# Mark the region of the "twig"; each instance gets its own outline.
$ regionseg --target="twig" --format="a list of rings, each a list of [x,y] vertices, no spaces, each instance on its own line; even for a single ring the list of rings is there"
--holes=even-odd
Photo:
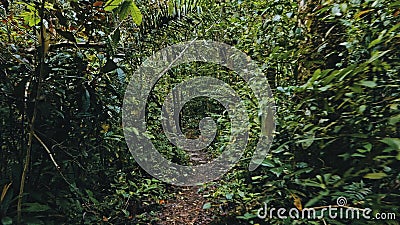
[[[36,134],[37,133],[33,133],[34,136],[44,148],[47,152],[50,158],[58,171],[59,169],[60,171],[60,167],[55,160],[53,156],[53,155],[49,149],[45,144]]]
[[[58,171],[60,175],[63,179],[69,186],[74,188],[75,191],[75,187],[72,184],[72,183],[68,181],[64,174],[62,173],[61,168],[57,163],[54,158],[53,155],[50,150],[40,138],[41,137],[37,136],[36,132],[33,133],[34,136],[40,143],[45,149],[48,153],[50,158]],[[76,193],[78,197],[79,194]]]
[[[63,143],[60,143],[53,139],[49,137],[48,137],[43,133],[38,130],[35,130],[35,134],[36,133],[42,136],[46,136],[46,138],[55,143],[51,148],[51,151],[54,151],[54,147],[55,149],[56,147],[63,151],[65,154],[72,158],[72,159],[80,168],[85,169],[76,159],[77,158],[64,149],[67,147],[63,146]],[[63,142],[65,142],[64,140]]]
[[[131,196],[129,195],[125,203],[124,210],[128,210],[127,209],[129,205],[129,201]]]

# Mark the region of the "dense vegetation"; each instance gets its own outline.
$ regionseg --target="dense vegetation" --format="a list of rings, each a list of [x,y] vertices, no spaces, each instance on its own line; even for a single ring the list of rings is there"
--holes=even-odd
[[[197,191],[207,199],[201,210],[208,212],[213,224],[398,224],[400,195],[400,1],[376,0],[305,1],[295,2],[286,0],[264,1],[195,1],[71,0],[15,1],[1,0],[0,49],[0,141],[0,216],[2,224],[157,224],[165,202],[179,194],[172,186],[154,179],[136,164],[126,145],[123,133],[121,111],[125,89],[137,67],[149,56],[166,46],[195,39],[219,41],[236,47],[258,62],[268,79],[274,95],[276,108],[276,134],[270,151],[259,168],[250,173],[248,166],[261,129],[254,94],[243,79],[225,68],[205,63],[190,63],[171,68],[154,88],[147,105],[148,128],[154,144],[165,157],[181,164],[190,164],[190,159],[185,152],[174,147],[163,134],[159,116],[164,99],[176,84],[195,76],[210,76],[225,81],[241,96],[249,112],[251,129],[250,138],[244,156],[232,170],[219,180],[201,186]],[[319,207],[336,204],[336,199],[341,196],[347,199],[348,206],[395,213],[397,220],[353,220],[324,218],[311,220],[299,219],[257,218],[257,211],[265,203],[276,208]],[[211,99],[195,98],[182,109],[182,131],[190,138],[199,137],[198,123],[205,116],[210,116],[218,123],[218,134],[207,150],[208,158],[216,157],[223,151],[229,136],[230,122],[222,105]]]

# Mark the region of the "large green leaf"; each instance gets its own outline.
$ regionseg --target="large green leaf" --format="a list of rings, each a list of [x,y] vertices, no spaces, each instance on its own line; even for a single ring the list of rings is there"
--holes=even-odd
[[[388,145],[387,149],[386,147],[384,151],[385,152],[398,151],[400,154],[400,138],[385,138],[379,141],[382,142]]]
[[[140,25],[142,23],[142,19],[143,17],[139,9],[133,1],[132,0],[131,6],[132,10],[131,11],[131,15],[134,22],[138,25]]]
[[[121,7],[119,7],[119,15],[121,20],[123,20],[129,15],[131,15],[133,20],[136,23],[134,24],[140,25],[142,22],[142,15],[139,9],[136,5],[132,0],[127,0],[122,3]]]

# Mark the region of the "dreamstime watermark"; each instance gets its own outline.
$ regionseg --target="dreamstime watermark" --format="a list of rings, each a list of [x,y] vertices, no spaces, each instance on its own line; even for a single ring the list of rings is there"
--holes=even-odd
[[[197,97],[208,97],[216,100],[224,106],[229,115],[231,126],[231,133],[230,140],[222,154],[208,163],[194,166],[179,165],[168,160],[159,153],[146,134],[146,123],[145,110],[148,97],[152,89],[160,78],[170,69],[181,64],[193,62],[205,62],[223,66],[235,72],[245,80],[257,99],[259,107],[257,110],[261,120],[262,131],[259,136],[258,143],[249,166],[250,171],[256,169],[263,161],[272,141],[275,128],[274,113],[274,103],[269,85],[265,76],[255,62],[244,53],[229,45],[213,41],[201,40],[181,43],[164,48],[145,60],[141,66],[134,73],[126,91],[122,108],[124,133],[127,144],[134,158],[141,167],[157,179],[176,185],[191,186],[205,183],[219,178],[235,165],[240,158],[247,144],[249,128],[249,119],[245,105],[238,94],[227,84],[221,80],[206,76],[196,76],[175,86],[167,96],[162,106],[162,129],[172,144],[187,151],[195,151],[206,148],[216,136],[216,125],[212,118],[207,117],[202,119],[199,124],[202,139],[187,139],[179,126],[179,114],[185,103]],[[173,92],[183,93],[180,99],[174,97]]]
[[[288,210],[284,208],[275,208],[273,207],[269,208],[265,202],[263,207],[257,210],[257,214],[258,218],[263,219],[269,218],[270,219],[285,219],[289,218],[294,219],[321,219],[325,218],[336,219],[347,219],[352,220],[356,219],[379,220],[396,220],[396,213],[376,213],[372,215],[373,210],[369,208],[364,208],[364,209],[346,206],[347,204],[347,199],[344,197],[338,197],[336,205],[322,206],[324,207],[305,208],[300,210],[296,208],[291,208]]]

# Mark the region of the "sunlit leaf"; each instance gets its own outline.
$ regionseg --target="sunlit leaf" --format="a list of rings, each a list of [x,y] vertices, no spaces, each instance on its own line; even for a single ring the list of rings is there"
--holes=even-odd
[[[381,179],[387,176],[388,175],[382,172],[379,173],[369,173],[365,175],[364,174],[364,178],[371,179]]]
[[[132,1],[130,7],[131,9],[130,13],[134,22],[138,25],[140,25],[142,23],[142,19],[143,17],[139,9],[133,1]]]
[[[372,11],[374,11],[374,9],[367,9],[369,10],[365,10],[361,11],[354,15],[354,19],[357,19],[362,18],[360,17]]]
[[[121,3],[124,0],[108,0],[105,4],[105,6],[104,10],[107,11],[111,11],[118,7]]]
[[[366,62],[371,63],[380,58],[392,50],[389,50],[391,49],[384,51],[383,52],[377,51],[373,53],[371,57],[371,58]]]

